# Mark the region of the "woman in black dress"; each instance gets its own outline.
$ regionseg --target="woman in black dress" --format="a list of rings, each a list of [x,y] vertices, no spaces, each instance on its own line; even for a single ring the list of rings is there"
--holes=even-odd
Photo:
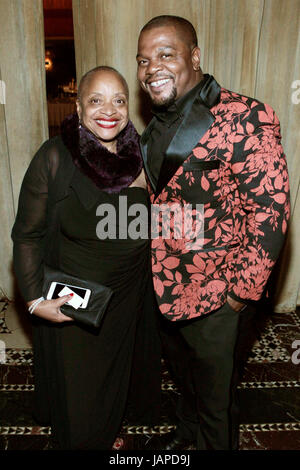
[[[147,218],[148,200],[138,141],[138,135],[128,116],[128,87],[123,77],[114,68],[98,67],[86,74],[80,82],[77,104],[77,113],[64,121],[61,135],[53,138],[43,144],[29,166],[22,185],[17,216],[12,233],[14,244],[14,268],[22,294],[32,312],[35,366],[35,413],[37,421],[51,424],[53,437],[60,449],[111,449],[122,423],[126,408],[130,410],[132,419],[140,420],[144,424],[153,424],[157,417],[159,390],[159,343],[155,325],[154,304],[150,274],[149,241],[147,234]],[[72,298],[67,295],[55,300],[42,299],[43,271],[45,264],[71,275],[110,287],[114,292],[99,328],[83,326],[61,312],[60,307]],[[133,237],[125,233],[136,216],[124,212],[139,207],[140,235]]]

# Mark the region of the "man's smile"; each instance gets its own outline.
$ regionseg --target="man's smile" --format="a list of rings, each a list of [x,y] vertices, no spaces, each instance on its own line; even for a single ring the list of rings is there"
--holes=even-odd
[[[170,78],[166,78],[164,79],[159,79],[148,84],[152,88],[157,88],[161,87],[167,83],[171,80]]]

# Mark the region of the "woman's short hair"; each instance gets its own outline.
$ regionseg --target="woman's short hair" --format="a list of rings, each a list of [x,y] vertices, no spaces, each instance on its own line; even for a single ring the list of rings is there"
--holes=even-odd
[[[90,70],[83,75],[81,79],[78,87],[77,100],[81,101],[82,94],[84,87],[90,79],[93,74],[103,71],[109,71],[115,73],[120,79],[124,87],[126,93],[127,99],[129,96],[129,90],[128,85],[125,79],[121,73],[114,68],[109,66],[103,65],[94,68]]]

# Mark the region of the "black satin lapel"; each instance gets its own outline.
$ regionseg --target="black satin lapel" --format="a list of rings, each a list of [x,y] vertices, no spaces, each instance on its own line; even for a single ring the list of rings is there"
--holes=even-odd
[[[152,178],[148,165],[148,157],[147,159],[148,151],[148,140],[152,130],[155,121],[153,118],[141,136],[140,140],[140,144],[141,152],[144,164],[145,171],[154,191],[155,189],[155,184]]]
[[[197,98],[194,103],[190,111],[187,115],[178,129],[169,146],[166,152],[160,172],[155,194],[155,197],[157,197],[173,176],[184,161],[192,152],[192,151],[212,124],[215,119],[208,107],[202,104],[201,98]]]
[[[213,76],[206,74],[205,77],[208,77],[207,78],[201,90],[200,95],[201,98],[204,104],[209,108],[213,107],[215,105],[219,102],[220,98],[221,87],[220,86],[216,81]]]

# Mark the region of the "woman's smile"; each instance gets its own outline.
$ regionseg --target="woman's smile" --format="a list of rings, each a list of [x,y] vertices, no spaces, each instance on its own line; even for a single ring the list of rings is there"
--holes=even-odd
[[[103,119],[97,119],[96,122],[99,127],[107,129],[111,129],[117,126],[118,122],[118,120],[112,119],[105,119],[101,118]]]

